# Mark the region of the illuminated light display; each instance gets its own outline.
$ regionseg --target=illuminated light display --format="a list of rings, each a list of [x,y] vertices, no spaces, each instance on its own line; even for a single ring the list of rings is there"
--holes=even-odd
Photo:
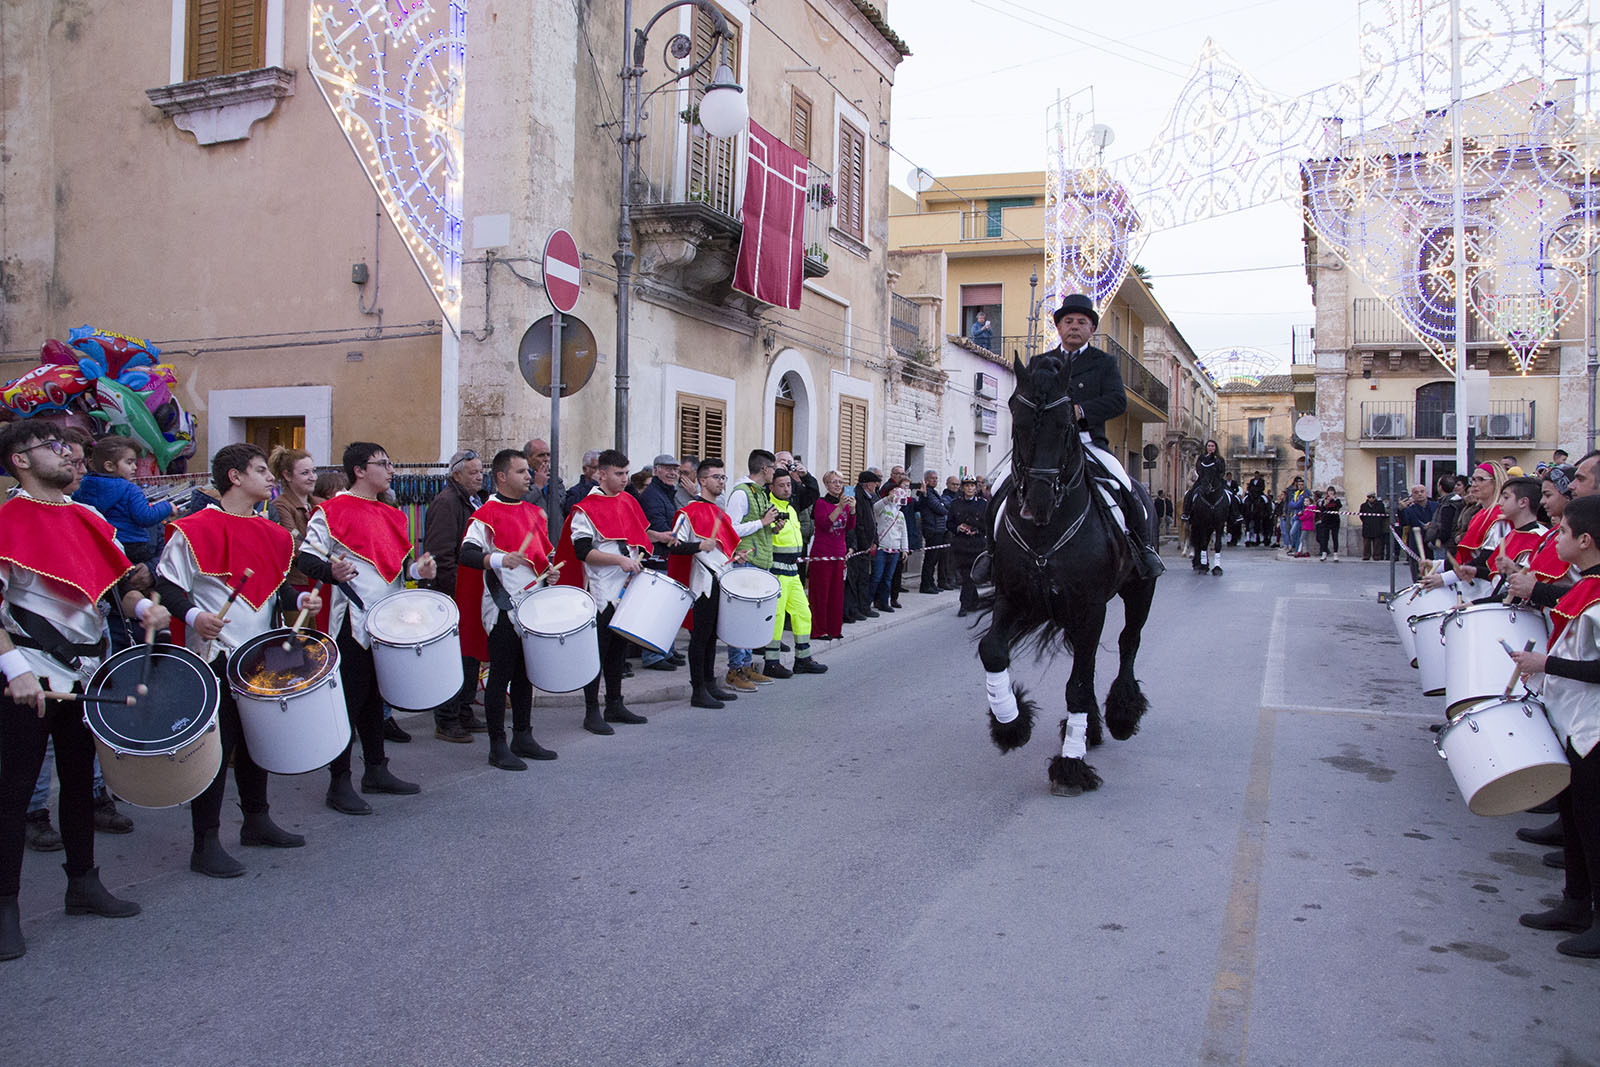
[[[321,92],[418,267],[431,288],[452,331],[457,330],[461,302],[463,130],[464,126],[465,6],[436,0],[368,0],[363,4],[312,4],[310,15],[310,69]]]
[[[1273,355],[1261,349],[1249,347],[1214,349],[1200,358],[1199,363],[1213,383],[1219,387],[1235,383],[1242,383],[1253,386],[1259,385],[1264,377],[1278,372],[1280,361]]]
[[[1107,163],[1095,142],[1092,100],[1086,92],[1056,101],[1048,117],[1046,285],[1056,297],[1077,290],[1109,302],[1149,233],[1272,202],[1293,202],[1324,247],[1345,262],[1413,335],[1447,368],[1454,368],[1457,319],[1466,319],[1469,339],[1501,343],[1524,374],[1569,322],[1583,321],[1586,264],[1600,247],[1600,85],[1592,76],[1598,29],[1584,0],[1364,0],[1360,8],[1360,76],[1293,99],[1273,96],[1217,46],[1207,41],[1161,132],[1145,151]],[[1456,315],[1456,264],[1465,270],[1466,307]],[[1461,75],[1459,113],[1452,113],[1452,69]],[[1454,215],[1458,197],[1464,206],[1464,228],[1458,249]],[[1459,173],[1451,141],[1458,119],[1462,133]]]

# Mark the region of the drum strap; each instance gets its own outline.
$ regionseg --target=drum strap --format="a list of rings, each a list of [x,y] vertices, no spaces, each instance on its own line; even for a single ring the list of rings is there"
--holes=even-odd
[[[13,618],[24,631],[23,635],[12,635],[14,644],[35,649],[45,653],[75,674],[82,673],[81,657],[102,657],[105,651],[105,640],[82,644],[68,642],[44,617],[15,605],[11,605],[10,609]]]
[[[494,603],[501,612],[510,613],[514,606],[511,599],[499,577],[492,569],[487,567],[483,570],[484,584]]]

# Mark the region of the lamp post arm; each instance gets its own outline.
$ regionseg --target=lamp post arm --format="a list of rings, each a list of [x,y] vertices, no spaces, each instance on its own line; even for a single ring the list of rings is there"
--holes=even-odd
[[[694,6],[711,19],[713,39],[731,40],[732,33],[722,12],[709,0],[674,0],[660,9],[643,27],[635,31],[634,40],[633,63],[635,67],[642,67],[644,63],[648,36],[656,23],[669,12],[679,7]],[[691,71],[704,65],[706,60],[702,59]]]

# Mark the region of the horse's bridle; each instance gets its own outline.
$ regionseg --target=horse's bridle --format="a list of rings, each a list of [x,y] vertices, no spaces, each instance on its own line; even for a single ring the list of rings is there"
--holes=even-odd
[[[1036,567],[1045,570],[1052,556],[1075,536],[1084,523],[1092,506],[1091,501],[1085,503],[1084,509],[1050,548],[1042,553],[1035,550],[1024,535],[1013,523],[1008,511],[1002,513],[1004,525],[1015,543],[1029,553]],[[1086,461],[1081,457],[1070,479],[1061,480],[1061,468],[1048,468],[1017,466],[1012,469],[1027,481],[1033,478],[1046,478],[1051,479],[1052,508],[1059,508],[1068,491],[1083,483]],[[1025,396],[1018,395],[1013,398],[1038,414],[1073,401],[1068,393],[1041,405]],[[1019,485],[1019,500],[1026,493],[1026,485]]]
[[[1072,488],[1083,479],[1083,465],[1081,461],[1077,470],[1072,478],[1066,482],[1060,481],[1061,468],[1049,468],[1018,466],[1013,469],[1026,478],[1048,478],[1052,480],[1052,490],[1053,506],[1059,506],[1067,490]],[[1026,396],[1018,395],[1013,399],[1039,414],[1053,409],[1065,403],[1072,403],[1072,398],[1068,393],[1063,395],[1041,406]]]

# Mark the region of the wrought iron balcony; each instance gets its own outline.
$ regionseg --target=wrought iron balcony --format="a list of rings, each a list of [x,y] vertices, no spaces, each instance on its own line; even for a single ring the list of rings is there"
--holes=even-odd
[[[906,360],[920,360],[924,351],[919,328],[920,308],[915,301],[891,292],[891,344],[896,353]]]
[[[1168,412],[1169,388],[1122,346],[1108,335],[1096,333],[1091,343],[1117,358],[1126,391],[1141,398],[1157,410],[1165,418]]]
[[[1418,347],[1421,343],[1416,334],[1407,323],[1380,298],[1356,298],[1353,304],[1353,339],[1355,345]],[[1442,343],[1454,343],[1456,324],[1453,316],[1446,313],[1424,323],[1425,333]],[[1467,343],[1487,343],[1492,340],[1477,315],[1469,311],[1467,315]]]
[[[808,189],[803,222],[804,273],[806,277],[820,277],[827,274],[830,268],[827,247],[828,215],[837,198],[831,174],[808,160]]]
[[[1291,366],[1315,366],[1314,342],[1315,328],[1311,323],[1291,326]]]
[[[1361,403],[1360,436],[1361,441],[1383,441],[1396,440],[1429,441],[1455,440],[1459,431],[1474,430],[1480,441],[1535,441],[1535,402],[1523,400],[1491,401],[1489,414],[1468,417],[1466,425],[1460,425],[1457,413],[1427,406],[1420,407],[1413,401],[1371,401]]]

